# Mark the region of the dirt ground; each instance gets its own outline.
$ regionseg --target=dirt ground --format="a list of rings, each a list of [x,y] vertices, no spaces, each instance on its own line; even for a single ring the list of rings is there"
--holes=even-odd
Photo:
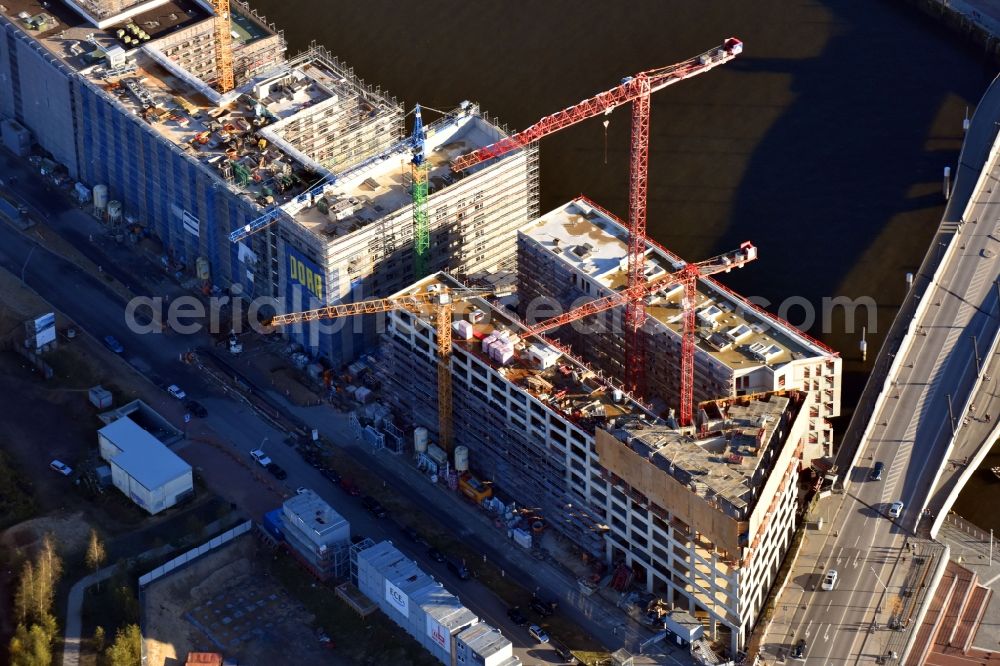
[[[330,653],[322,647],[311,627],[313,616],[272,577],[267,574],[266,560],[272,556],[250,535],[246,535],[186,568],[151,584],[144,592],[142,612],[146,629],[145,640],[149,666],[175,666],[183,663],[188,651],[222,651],[225,656],[245,665],[291,663],[310,664],[331,663]],[[341,603],[334,598],[329,603]]]
[[[84,520],[81,511],[63,516],[42,517],[22,522],[12,527],[0,534],[0,546],[15,552],[33,552],[36,546],[40,546],[43,537],[47,534],[52,534],[62,553],[81,553],[86,546],[90,527]]]

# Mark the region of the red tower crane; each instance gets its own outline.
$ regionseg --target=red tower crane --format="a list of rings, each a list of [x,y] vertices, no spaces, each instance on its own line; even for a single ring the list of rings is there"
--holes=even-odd
[[[630,288],[644,285],[644,259],[646,247],[646,208],[648,173],[648,152],[650,117],[650,95],[668,86],[708,71],[735,58],[743,49],[743,41],[730,37],[720,46],[677,64],[646,71],[624,79],[620,85],[542,119],[526,129],[500,141],[457,158],[452,165],[453,170],[460,171],[484,161],[523,147],[550,134],[587,119],[611,112],[614,108],[632,102],[632,115],[630,157],[628,271],[628,284]],[[625,318],[627,334],[625,384],[629,391],[639,393],[644,384],[644,357],[639,330],[645,320],[644,300],[640,298],[628,301]]]
[[[740,268],[758,257],[757,248],[750,241],[742,243],[738,250],[717,256],[701,262],[685,265],[678,271],[630,286],[618,292],[592,301],[558,316],[543,321],[530,327],[520,335],[525,338],[543,333],[584,317],[602,312],[618,306],[628,306],[636,302],[645,303],[645,299],[676,284],[682,284],[684,288],[682,344],[680,423],[683,427],[693,422],[693,391],[697,279]]]

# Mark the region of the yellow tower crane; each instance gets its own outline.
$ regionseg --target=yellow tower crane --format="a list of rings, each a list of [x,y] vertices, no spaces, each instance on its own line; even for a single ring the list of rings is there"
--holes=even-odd
[[[215,13],[214,22],[214,38],[218,77],[218,85],[220,93],[227,93],[235,88],[231,27],[231,20],[229,0],[212,0],[213,9]]]
[[[437,345],[437,356],[438,428],[439,444],[446,452],[451,452],[453,432],[452,423],[452,382],[450,366],[452,347],[452,333],[451,328],[455,302],[495,295],[496,291],[489,289],[463,288],[452,289],[442,285],[437,289],[380,299],[330,306],[303,312],[276,315],[264,323],[275,326],[401,310],[407,310],[418,315],[423,307],[433,308]]]

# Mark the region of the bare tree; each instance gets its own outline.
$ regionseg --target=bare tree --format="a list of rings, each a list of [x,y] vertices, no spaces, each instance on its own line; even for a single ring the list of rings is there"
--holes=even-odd
[[[86,564],[95,573],[99,570],[106,560],[106,551],[104,543],[100,538],[95,529],[91,529],[89,540],[86,552]]]
[[[29,617],[33,616],[37,607],[35,596],[36,588],[35,580],[36,576],[34,566],[32,562],[28,560],[23,565],[17,590],[15,596],[15,607],[19,622],[25,624],[27,623]]]

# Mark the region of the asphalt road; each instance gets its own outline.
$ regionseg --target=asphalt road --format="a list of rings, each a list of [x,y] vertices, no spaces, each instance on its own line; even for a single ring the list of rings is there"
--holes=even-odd
[[[958,427],[964,418],[960,412],[974,386],[979,372],[973,340],[974,335],[983,353],[998,329],[996,281],[1000,264],[1000,192],[989,191],[972,201],[957,239],[955,251],[938,280],[923,293],[910,296],[927,300],[927,308],[917,323],[915,341],[904,354],[884,405],[873,417],[876,425],[868,441],[863,441],[858,465],[852,470],[847,493],[827,499],[826,532],[809,537],[821,541],[817,553],[800,556],[789,586],[777,603],[787,615],[778,622],[787,633],[769,635],[767,649],[772,654],[782,647],[786,655],[801,638],[808,642],[805,662],[819,664],[858,663],[886,653],[890,598],[899,589],[892,576],[905,562],[904,542],[917,527],[937,469],[943,462],[953,429],[949,417],[949,401]],[[839,571],[839,582],[833,591],[822,591],[819,580],[830,568]],[[888,518],[889,505],[901,500],[906,507],[898,521]],[[881,481],[868,479],[872,465],[880,461],[886,466]],[[993,184],[1000,172],[995,165],[990,165]],[[867,630],[874,620],[882,627],[873,633]]]
[[[197,346],[212,344],[207,335],[141,334],[134,332],[126,325],[123,302],[101,281],[17,232],[0,220],[0,265],[18,276],[25,267],[25,282],[54,306],[75,321],[79,328],[101,341],[107,335],[114,335],[124,347],[123,357],[146,377],[163,384],[176,383],[208,409],[209,414],[205,421],[218,433],[224,433],[235,448],[249,458],[249,451],[263,443],[270,457],[289,473],[283,484],[291,495],[296,487],[307,486],[317,492],[350,522],[353,533],[360,533],[377,541],[389,539],[454,593],[477,615],[502,631],[515,644],[515,653],[527,664],[558,663],[554,650],[532,639],[524,628],[513,625],[506,616],[506,608],[492,591],[474,580],[460,581],[444,565],[431,561],[423,547],[408,541],[393,521],[376,519],[364,510],[357,498],[350,497],[324,479],[291,448],[282,444],[285,434],[272,428],[251,410],[227,398],[191,367],[178,361],[181,353]],[[91,219],[85,213],[65,205],[60,197],[44,196],[44,188],[19,192],[38,214],[58,225],[61,215],[83,223]],[[583,627],[598,637],[607,629],[582,617]],[[19,188],[32,177],[22,170],[15,188]],[[413,501],[422,506],[422,498],[414,496]],[[8,164],[4,179],[12,172]],[[84,252],[99,258],[99,252]],[[404,492],[414,493],[410,488],[400,488]]]

